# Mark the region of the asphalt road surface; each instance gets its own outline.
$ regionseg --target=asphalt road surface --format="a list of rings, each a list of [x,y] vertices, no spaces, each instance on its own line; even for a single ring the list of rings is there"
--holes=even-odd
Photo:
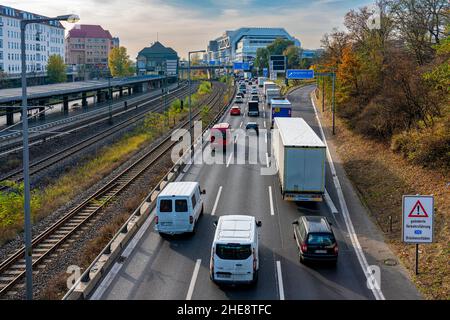
[[[224,157],[224,164],[202,165],[192,165],[181,179],[185,181],[199,181],[202,189],[206,189],[205,214],[200,218],[195,235],[164,238],[155,233],[151,218],[137,237],[137,244],[123,262],[115,264],[93,294],[92,299],[188,299],[199,300],[222,299],[379,299],[420,299],[416,289],[407,278],[401,266],[391,269],[381,266],[381,290],[371,290],[367,284],[367,275],[362,262],[366,259],[367,264],[381,264],[376,255],[372,256],[372,251],[383,252],[388,249],[364,212],[358,212],[362,207],[358,199],[351,195],[347,196],[348,208],[355,230],[349,232],[348,221],[342,213],[341,203],[329,163],[327,163],[326,188],[338,212],[333,214],[326,202],[305,204],[285,201],[281,198],[278,175],[261,175],[260,169],[268,164],[263,156],[259,164],[234,164],[235,151],[230,158]],[[217,286],[209,279],[209,266],[211,245],[215,230],[213,223],[220,215],[241,214],[252,215],[263,222],[260,231],[260,261],[259,280],[255,286],[226,288]],[[302,215],[322,215],[327,217],[332,224],[339,247],[339,259],[336,267],[324,265],[304,265],[299,262],[298,251],[293,235],[292,222]],[[293,117],[303,117],[321,138],[321,133],[310,98],[314,86],[308,86],[292,92],[288,97],[293,105]],[[259,109],[264,112],[258,118],[245,116],[246,102],[242,106],[243,116],[225,115],[223,121],[230,123],[233,128],[245,128],[247,121],[258,122],[261,131],[258,138],[266,140],[263,129],[270,127],[267,107]],[[356,250],[352,233],[359,235],[364,259]],[[344,193],[352,186],[342,182]],[[254,147],[246,147],[247,158]],[[364,245],[371,240],[375,245]],[[266,141],[270,147],[270,134]]]

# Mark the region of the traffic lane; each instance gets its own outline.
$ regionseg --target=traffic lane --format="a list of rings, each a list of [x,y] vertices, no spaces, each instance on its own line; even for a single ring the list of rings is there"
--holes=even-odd
[[[366,278],[360,266],[352,245],[346,226],[345,222],[341,214],[333,215],[325,203],[321,203],[321,209],[322,215],[325,215],[334,221],[334,229],[339,241],[340,249],[345,248],[338,254],[344,253],[340,256],[337,268],[341,266],[343,260],[350,265],[354,272],[340,275],[338,279],[351,279],[350,274],[355,274],[358,285],[355,289],[357,293],[370,299],[374,298],[371,292],[366,285]],[[292,92],[290,96],[293,106],[293,117],[302,117],[313,129],[320,138],[321,136],[320,130],[311,101],[310,95],[316,86],[307,86]],[[330,165],[327,158],[326,163],[326,188],[329,193],[332,200],[340,213],[342,212],[338,199],[337,192],[335,188]],[[344,268],[349,271],[349,266]]]
[[[224,166],[217,165],[215,166],[206,166],[204,171],[215,170],[221,171],[221,179],[216,183],[222,186],[221,196],[214,216],[216,220],[222,215],[238,214],[253,215],[258,220],[262,220],[262,226],[259,230],[260,234],[260,248],[259,252],[260,256],[260,279],[255,286],[239,287],[235,288],[219,287],[210,280],[209,275],[209,264],[205,263],[203,268],[201,268],[199,274],[193,297],[195,299],[278,299],[277,292],[275,265],[273,252],[279,241],[279,235],[274,225],[274,219],[270,216],[267,185],[261,182],[258,176],[259,172],[256,165],[231,165],[227,168]],[[213,236],[212,232],[209,245],[212,244]],[[209,262],[210,248],[209,246],[207,263]],[[253,182],[258,179],[257,183]]]
[[[262,226],[259,230],[260,234],[260,270],[259,277],[264,280],[258,282],[255,286],[234,287],[219,287],[209,279],[209,267],[210,247],[208,253],[208,260],[202,259],[202,267],[199,272],[194,292],[193,299],[278,299],[274,255],[274,249],[281,244],[275,218],[270,216],[268,186],[270,178],[260,176],[260,165],[236,164],[236,158],[228,167],[223,165],[203,166],[203,171],[199,177],[201,183],[210,183],[212,174],[217,185],[223,187],[215,215],[217,220],[220,215],[239,214],[249,214],[262,221]],[[255,146],[250,146],[246,148],[246,158],[248,159],[249,152],[255,152]],[[253,121],[262,122],[262,118],[253,118]],[[208,181],[202,182],[205,177]],[[210,242],[211,246],[213,233]],[[237,142],[242,143],[242,139]]]
[[[302,117],[320,138],[322,139],[320,128],[319,124],[315,115],[314,108],[311,102],[311,93],[315,90],[315,85],[310,85],[297,89],[290,93],[289,98],[292,104],[292,117]],[[330,165],[327,156],[326,161],[325,182],[326,188],[334,204],[341,214],[342,210],[334,183]],[[345,225],[345,222],[343,220],[339,221]]]
[[[281,264],[283,269],[283,276],[286,299],[373,299],[373,295],[366,285],[365,278],[355,255],[342,230],[342,226],[329,211],[325,203],[299,203],[286,201],[282,199],[278,181],[274,178],[273,190],[277,190],[274,195],[274,201],[281,230],[283,245]],[[293,236],[293,229],[292,222],[304,215],[324,216],[330,221],[339,247],[339,257],[336,267],[328,264],[308,264],[304,265],[299,262],[299,249]]]
[[[205,213],[198,222],[195,236],[186,235],[164,238],[154,231],[154,223],[146,230],[136,247],[125,261],[123,266],[103,295],[101,299],[185,299],[190,283],[190,277],[194,270],[197,259],[210,260],[207,256],[214,231],[211,216],[206,212],[211,212],[214,205],[214,200],[212,196],[208,196],[216,191],[216,186],[207,177],[199,180],[204,183],[200,186],[208,191],[205,200]],[[198,181],[196,172],[201,173],[202,164],[193,165],[182,179],[186,181]],[[206,173],[210,178],[215,172],[220,173],[218,170]]]

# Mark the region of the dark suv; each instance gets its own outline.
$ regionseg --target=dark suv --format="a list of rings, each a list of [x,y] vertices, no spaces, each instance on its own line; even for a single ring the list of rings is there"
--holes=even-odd
[[[294,237],[299,248],[299,258],[301,263],[308,261],[329,261],[336,265],[338,256],[338,245],[330,224],[325,217],[319,216],[303,216],[293,222],[294,230]]]

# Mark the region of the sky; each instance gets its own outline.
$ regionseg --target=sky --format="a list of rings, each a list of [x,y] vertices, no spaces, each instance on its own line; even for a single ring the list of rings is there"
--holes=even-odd
[[[206,49],[208,41],[216,38],[223,34],[225,30],[233,30],[243,27],[283,27],[293,36],[300,40],[303,48],[310,49],[319,48],[323,34],[331,31],[334,26],[343,29],[343,20],[345,13],[351,9],[355,9],[372,4],[374,0],[76,0],[0,0],[0,4],[47,16],[55,16],[63,14],[74,13],[80,16],[82,24],[97,24],[110,31],[112,35],[120,38],[121,45],[126,47],[130,56],[134,61],[140,50],[158,39],[164,45],[173,48],[181,58],[187,58],[187,51]],[[66,32],[74,26],[64,23]]]

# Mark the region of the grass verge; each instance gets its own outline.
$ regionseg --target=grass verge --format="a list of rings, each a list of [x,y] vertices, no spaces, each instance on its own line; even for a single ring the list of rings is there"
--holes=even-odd
[[[434,170],[410,163],[401,156],[392,152],[389,146],[363,137],[351,131],[341,119],[336,118],[336,136],[328,135],[335,146],[344,168],[363,201],[369,209],[372,216],[384,234],[385,239],[407,269],[412,279],[422,294],[428,299],[450,299],[450,270],[449,265],[450,243],[449,221],[450,209],[449,174],[438,170]],[[402,196],[406,194],[434,194],[435,200],[435,243],[420,246],[419,275],[415,276],[415,245],[405,245],[401,240],[402,216],[401,208],[402,204]],[[324,130],[331,133],[331,112],[327,111],[322,114]],[[389,231],[389,216],[393,217],[393,231]],[[321,100],[317,99],[317,106],[321,106]],[[317,112],[322,112],[320,107]]]

